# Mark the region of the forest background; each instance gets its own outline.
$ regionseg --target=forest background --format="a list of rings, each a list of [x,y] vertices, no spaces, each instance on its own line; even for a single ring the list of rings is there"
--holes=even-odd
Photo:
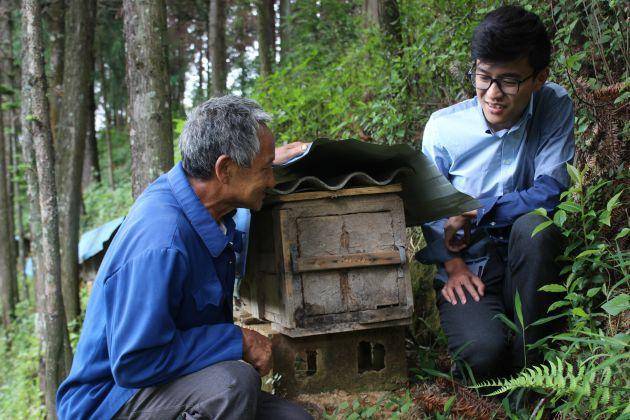
[[[461,0],[144,0],[0,0],[0,293],[3,319],[0,337],[0,418],[53,418],[54,390],[68,370],[87,302],[88,290],[80,280],[76,248],[80,234],[126,213],[138,192],[179,158],[175,144],[189,108],[208,97],[230,92],[255,98],[271,113],[278,144],[296,140],[311,141],[319,137],[352,138],[383,144],[407,143],[420,151],[423,127],[432,112],[475,94],[465,76],[470,67],[469,44],[473,28],[487,12],[505,2]],[[576,158],[570,172],[574,184],[546,225],[556,223],[567,237],[562,278],[547,290],[555,293],[569,328],[538,344],[544,351],[547,363],[497,384],[513,396],[526,389],[537,391],[533,404],[517,410],[507,400],[480,397],[481,391],[452,383],[434,303],[431,268],[412,264],[416,312],[409,335],[413,366],[410,387],[376,401],[358,400],[333,407],[326,415],[342,417],[401,416],[427,417],[492,415],[502,417],[629,418],[628,397],[629,379],[628,212],[627,208],[630,56],[629,4],[614,0],[526,0],[520,3],[541,16],[555,39],[551,79],[568,89],[575,103]],[[417,229],[409,229],[411,249],[420,248],[423,239]],[[35,277],[24,276],[28,256],[34,261]],[[507,323],[516,333],[525,334],[528,326]]]

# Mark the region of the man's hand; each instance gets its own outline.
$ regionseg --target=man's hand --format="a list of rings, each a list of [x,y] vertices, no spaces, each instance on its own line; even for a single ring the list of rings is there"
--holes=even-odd
[[[469,245],[471,224],[470,220],[478,215],[475,209],[474,211],[468,212],[458,216],[450,217],[447,221],[444,227],[444,239],[446,248],[452,252],[458,252],[464,249]],[[457,237],[457,233],[460,229],[464,229],[464,235],[461,239]]]
[[[249,363],[258,371],[261,376],[264,376],[268,374],[271,368],[271,358],[272,350],[271,341],[263,335],[253,330],[241,328],[243,337],[243,360]]]
[[[472,273],[468,268],[464,261],[460,258],[455,258],[445,262],[445,268],[449,276],[448,280],[441,292],[444,298],[453,305],[457,305],[457,295],[462,304],[466,304],[466,296],[464,289],[468,291],[475,301],[479,301],[482,296],[484,296],[485,286],[481,279]]]
[[[305,152],[308,148],[308,143],[297,141],[275,148],[275,158],[273,162],[274,165],[279,165],[284,163],[288,161],[294,157],[299,155]]]

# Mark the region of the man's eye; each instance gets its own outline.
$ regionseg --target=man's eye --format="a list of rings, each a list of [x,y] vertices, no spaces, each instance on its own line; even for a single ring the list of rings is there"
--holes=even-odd
[[[519,81],[515,79],[511,79],[507,78],[509,79],[503,79],[502,82],[505,86],[517,86],[519,82]]]

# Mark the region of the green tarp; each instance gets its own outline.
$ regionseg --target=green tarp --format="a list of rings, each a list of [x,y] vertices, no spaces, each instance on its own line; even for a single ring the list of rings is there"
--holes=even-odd
[[[313,190],[329,189],[334,190],[345,187],[364,185],[381,185],[401,181],[403,188],[401,195],[404,202],[407,227],[473,210],[481,206],[476,200],[456,190],[423,154],[407,145],[400,144],[391,146],[368,143],[352,139],[336,141],[325,139],[319,139],[314,142],[306,155],[286,165],[274,168],[277,184],[274,192],[281,194],[308,189]]]

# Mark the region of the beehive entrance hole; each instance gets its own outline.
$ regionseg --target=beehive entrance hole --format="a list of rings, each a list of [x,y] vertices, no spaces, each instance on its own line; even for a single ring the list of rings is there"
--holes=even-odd
[[[294,366],[295,372],[297,377],[306,377],[315,375],[317,371],[317,350],[307,350],[302,353],[297,354],[295,359]]]
[[[379,343],[374,343],[365,341],[361,341],[358,346],[358,372],[361,373],[368,371],[381,371],[385,366],[384,359],[385,361],[385,349],[383,345]]]

